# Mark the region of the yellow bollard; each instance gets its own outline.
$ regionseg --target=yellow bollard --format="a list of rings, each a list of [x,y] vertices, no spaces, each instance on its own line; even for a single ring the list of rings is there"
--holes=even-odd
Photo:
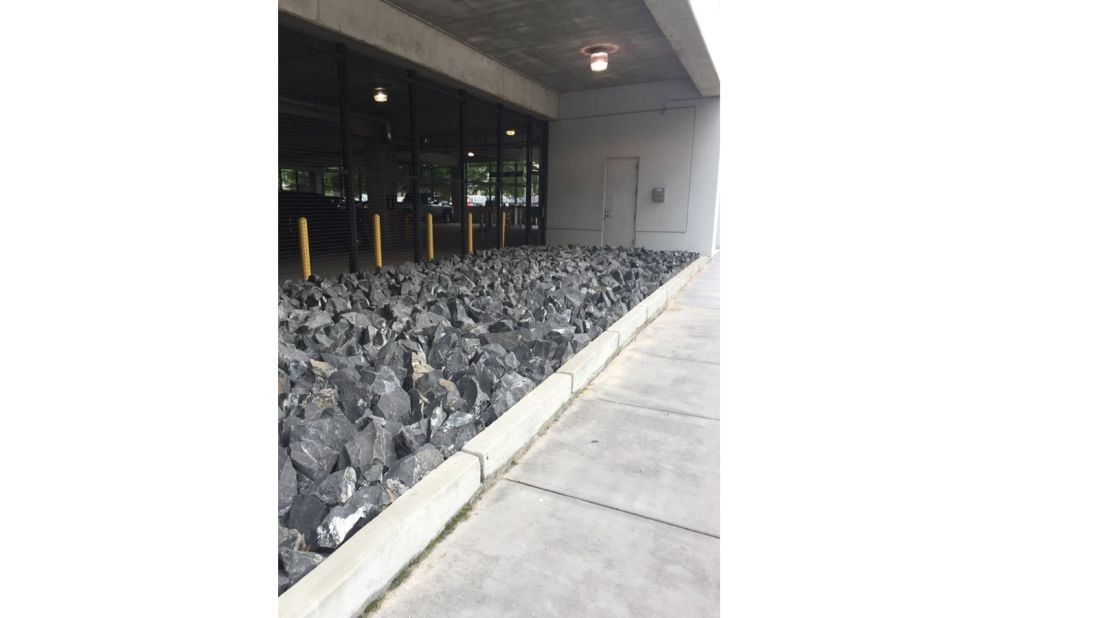
[[[374,244],[375,267],[381,269],[383,264],[382,259],[381,234],[381,223],[380,214],[374,213],[373,218]]]
[[[431,213],[426,213],[427,233],[427,259],[429,262],[434,260],[434,249],[433,226],[433,217]]]
[[[300,217],[298,221],[300,243],[303,279],[308,279],[312,274],[311,269],[310,250],[308,236],[308,226],[306,218]]]
[[[506,247],[507,214],[505,210],[504,212],[501,212],[500,223],[500,248],[502,249]]]
[[[467,242],[468,254],[473,254],[474,250],[473,237],[473,216],[472,212],[467,214]]]

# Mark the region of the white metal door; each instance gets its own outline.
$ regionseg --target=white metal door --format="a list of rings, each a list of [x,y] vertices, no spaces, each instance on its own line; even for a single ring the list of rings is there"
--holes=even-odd
[[[635,243],[635,230],[639,158],[606,158],[603,208],[604,206],[603,231],[603,245],[632,247]]]

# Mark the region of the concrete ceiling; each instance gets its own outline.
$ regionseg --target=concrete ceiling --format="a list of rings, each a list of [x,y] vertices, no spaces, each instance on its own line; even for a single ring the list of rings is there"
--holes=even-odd
[[[278,49],[279,61],[279,164],[291,167],[336,167],[340,162],[339,95],[334,50],[291,29],[280,28]],[[465,150],[458,152],[459,102],[451,89],[421,79],[417,87],[418,131],[422,140],[420,147],[421,161],[450,166],[458,159],[481,163],[494,161],[498,141],[503,161],[524,161],[526,156],[526,116],[505,106],[503,128],[516,130],[514,137],[497,132],[496,107],[489,102],[471,96],[467,100],[465,119]],[[352,131],[353,160],[368,160],[370,149],[384,143],[392,146],[391,154],[399,161],[407,162],[411,156],[409,85],[398,68],[349,51],[349,96]],[[533,123],[534,159],[538,160],[541,141],[540,123]],[[373,89],[379,86],[386,88],[389,98],[384,104],[372,100]],[[475,152],[475,157],[456,159],[469,151]]]
[[[703,96],[718,96],[720,90],[719,77],[701,31],[700,25],[694,14],[690,0],[644,0],[651,13],[665,34],[669,42],[692,79],[696,87]]]
[[[327,52],[291,29],[280,29],[279,44],[279,89],[280,107],[297,110],[309,109],[309,114],[333,123],[337,122],[338,98],[337,59],[330,48]],[[393,140],[400,145],[410,140],[409,87],[399,68],[350,52],[349,59],[350,110],[354,116],[379,120],[388,125]],[[421,136],[431,140],[429,147],[449,148],[457,145],[458,100],[453,89],[421,79],[417,90],[418,130]],[[496,144],[496,112],[492,102],[470,96],[466,101],[466,143],[473,149],[483,151]],[[505,106],[503,121],[507,128],[515,128],[518,134],[513,137],[499,136],[505,148],[525,148],[525,116]],[[385,104],[372,101],[373,88],[380,86],[386,88],[389,99]]]
[[[643,0],[557,0],[553,2],[531,2],[527,0],[386,0],[392,5],[449,34],[502,63],[560,93],[655,81],[691,78]],[[588,58],[580,52],[583,47],[602,43],[619,45],[619,51],[611,55],[608,70],[598,73],[590,71]]]

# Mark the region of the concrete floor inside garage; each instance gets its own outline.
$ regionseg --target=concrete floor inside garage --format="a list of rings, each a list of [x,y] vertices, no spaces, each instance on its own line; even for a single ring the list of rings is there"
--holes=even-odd
[[[389,617],[519,615],[550,616],[716,616],[718,612],[719,516],[719,259],[716,255],[702,272],[650,323],[473,506],[467,517],[425,555],[368,615]]]

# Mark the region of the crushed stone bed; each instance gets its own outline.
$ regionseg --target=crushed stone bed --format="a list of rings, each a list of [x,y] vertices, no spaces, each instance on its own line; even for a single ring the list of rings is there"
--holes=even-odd
[[[698,257],[698,253],[600,247],[521,247],[480,252],[464,259],[454,256],[429,264],[408,263],[374,272],[284,282],[279,288],[279,571],[279,594],[293,585],[367,522],[507,410],[610,325]]]

